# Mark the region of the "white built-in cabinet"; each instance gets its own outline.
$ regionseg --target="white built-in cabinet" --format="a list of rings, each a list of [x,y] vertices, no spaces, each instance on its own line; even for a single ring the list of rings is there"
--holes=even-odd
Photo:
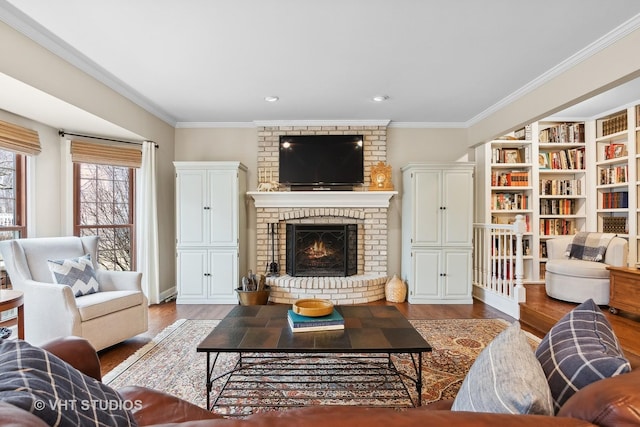
[[[186,304],[214,303],[219,304],[234,304],[238,302],[235,290],[239,285],[240,273],[246,271],[246,167],[238,162],[212,162],[174,162],[176,173],[176,239],[177,281],[177,303]]]
[[[473,200],[474,190],[473,178],[474,172],[474,163],[459,162],[447,164],[410,164],[402,168],[403,185],[402,202],[402,276],[408,287],[408,302],[413,303],[442,303],[461,304],[472,303],[471,271],[472,265]]]

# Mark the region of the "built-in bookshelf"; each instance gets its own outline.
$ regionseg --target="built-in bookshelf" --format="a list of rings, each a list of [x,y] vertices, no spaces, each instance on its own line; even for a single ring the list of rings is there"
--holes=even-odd
[[[586,155],[585,122],[547,122],[543,121],[537,123],[538,132],[537,136],[538,166],[537,170],[538,182],[538,235],[539,250],[538,255],[538,280],[544,280],[546,256],[546,243],[548,239],[563,235],[572,235],[585,229],[586,223]]]
[[[513,223],[516,214],[523,214],[527,222],[526,247],[524,277],[526,281],[543,282],[546,262],[546,241],[561,235],[573,235],[580,231],[612,232],[629,240],[629,266],[639,264],[640,240],[638,233],[640,223],[640,105],[625,107],[586,121],[566,121],[544,120],[530,124],[520,134],[516,131],[502,138],[488,142],[477,156],[486,158],[485,174],[486,214],[479,213],[478,218],[484,218],[494,223]],[[525,135],[525,139],[518,139],[519,135]]]
[[[587,154],[585,148],[585,123],[549,122],[536,122],[521,130],[489,142],[486,146],[485,157],[491,161],[486,176],[490,183],[488,198],[488,216],[492,223],[507,224],[513,223],[517,214],[523,215],[528,228],[523,239],[524,267],[524,278],[528,281],[541,281],[544,277],[544,265],[546,261],[546,240],[561,235],[573,234],[579,230],[584,230],[586,214],[585,200],[586,184],[585,174]]]
[[[599,231],[614,232],[623,236],[629,236],[629,211],[630,173],[629,150],[630,146],[635,147],[634,141],[630,140],[629,126],[630,122],[628,113],[626,109],[595,119],[596,133],[595,143],[596,197],[597,228]]]
[[[633,171],[634,183],[632,188],[636,187],[629,195],[629,200],[628,200],[630,212],[635,212],[632,216],[634,220],[630,232],[632,237],[630,239],[630,262],[631,266],[637,266],[639,262],[640,246],[640,239],[638,235],[640,220],[640,130],[640,104],[628,110],[630,117],[629,122],[633,124],[630,133],[630,137],[634,139],[635,144],[632,152],[635,153],[635,161],[631,162],[634,167]]]
[[[519,135],[513,133],[488,143],[486,156],[490,161],[488,175],[490,182],[490,189],[488,197],[490,222],[496,224],[514,224],[517,215],[523,215],[527,226],[527,230],[523,239],[523,250],[525,262],[524,271],[525,277],[531,277],[533,255],[531,249],[533,244],[532,240],[533,202],[533,191],[534,187],[532,174],[534,154],[532,146],[531,133],[522,131]]]

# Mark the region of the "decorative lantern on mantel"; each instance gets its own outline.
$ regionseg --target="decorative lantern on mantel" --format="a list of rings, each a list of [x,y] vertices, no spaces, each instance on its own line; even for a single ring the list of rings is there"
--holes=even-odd
[[[380,161],[377,165],[371,167],[371,180],[369,190],[372,191],[393,191],[393,187],[391,175],[391,166],[384,163],[385,162]]]

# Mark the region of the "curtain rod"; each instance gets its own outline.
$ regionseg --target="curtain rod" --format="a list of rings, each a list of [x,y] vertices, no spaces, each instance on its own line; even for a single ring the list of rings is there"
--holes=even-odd
[[[79,134],[75,133],[66,132],[63,130],[59,130],[59,136],[63,137],[67,135],[81,137],[86,138],[97,139],[107,141],[123,143],[130,144],[139,145],[143,144],[140,142],[129,141],[109,138],[95,136]],[[148,141],[154,144],[155,148],[159,148],[158,144],[152,141]]]

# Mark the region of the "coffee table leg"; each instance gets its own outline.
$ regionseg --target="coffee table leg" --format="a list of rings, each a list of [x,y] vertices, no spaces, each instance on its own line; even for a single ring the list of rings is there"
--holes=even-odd
[[[418,372],[416,384],[416,388],[418,396],[418,406],[421,406],[422,402],[421,389],[422,391],[422,354],[421,352],[417,354],[419,359],[418,364]]]
[[[206,352],[207,356],[206,371],[206,386],[207,390],[206,399],[206,409],[210,411],[210,394],[212,386],[211,381],[211,377],[210,356],[211,352]]]

